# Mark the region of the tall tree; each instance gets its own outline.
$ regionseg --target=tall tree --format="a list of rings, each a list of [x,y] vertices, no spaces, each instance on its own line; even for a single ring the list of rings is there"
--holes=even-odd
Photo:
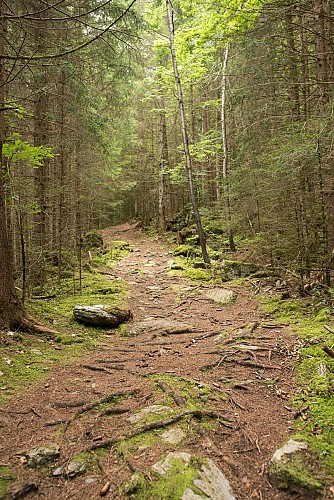
[[[174,32],[173,9],[170,0],[166,0],[167,13],[168,17],[170,38],[170,47],[175,79],[177,87],[178,100],[180,115],[180,120],[185,158],[185,165],[188,182],[189,192],[191,202],[194,216],[196,223],[203,259],[205,263],[210,264],[210,260],[206,246],[206,241],[198,206],[197,198],[194,187],[193,176],[193,172],[190,152],[189,149],[189,143],[185,115],[184,104],[181,81],[179,75],[177,62],[174,43]]]

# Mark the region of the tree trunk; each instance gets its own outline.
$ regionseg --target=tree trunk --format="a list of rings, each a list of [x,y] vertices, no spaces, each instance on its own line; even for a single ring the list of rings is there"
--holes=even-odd
[[[227,229],[230,249],[233,253],[236,250],[233,236],[231,216],[230,201],[229,189],[228,168],[228,156],[227,139],[226,116],[226,72],[228,60],[229,51],[226,45],[223,65],[222,88],[221,120],[222,128],[223,158],[223,185],[224,199],[226,222]]]
[[[2,167],[3,163],[2,148],[4,141],[5,128],[4,111],[0,111],[0,271],[0,329],[5,326],[9,326],[13,327],[19,325],[22,314],[22,307],[16,294],[13,270],[13,254],[10,235],[8,229],[6,211],[6,206],[5,183]],[[5,75],[4,77],[5,70],[3,61],[0,57],[0,108],[5,108]],[[3,55],[4,51],[4,20],[0,24],[0,56]],[[4,2],[0,0],[0,16],[4,11]]]
[[[199,212],[197,199],[194,187],[192,165],[189,147],[189,143],[186,124],[183,95],[181,82],[179,74],[174,44],[174,27],[172,6],[170,0],[166,0],[167,13],[169,25],[170,43],[170,48],[173,65],[175,79],[177,87],[179,108],[180,114],[180,119],[184,150],[186,163],[185,163],[189,192],[194,216],[196,223],[203,259],[205,263],[210,264],[210,260],[207,251],[205,237],[202,225],[200,213]]]
[[[158,220],[159,230],[162,234],[165,230],[166,226],[166,171],[169,167],[168,148],[167,140],[166,119],[165,112],[164,108],[160,114],[159,133],[159,143],[160,163],[159,167],[158,209]]]

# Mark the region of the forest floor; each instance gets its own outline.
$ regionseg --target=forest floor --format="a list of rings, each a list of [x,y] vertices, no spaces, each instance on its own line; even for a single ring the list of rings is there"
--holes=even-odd
[[[271,486],[268,479],[268,464],[273,453],[292,433],[294,415],[288,398],[296,392],[295,371],[297,338],[290,333],[287,325],[275,323],[260,307],[251,282],[223,285],[237,294],[235,302],[224,306],[216,303],[206,295],[209,289],[218,287],[209,283],[200,283],[166,273],[172,255],[169,246],[158,238],[149,238],[130,224],[103,231],[104,241],[121,240],[131,243],[132,250],[110,273],[127,282],[129,291],[128,304],[136,322],[149,319],[171,320],[192,325],[192,331],[163,335],[146,331],[135,337],[124,336],[117,330],[107,335],[97,349],[72,364],[52,368],[41,382],[21,392],[2,406],[0,415],[1,453],[0,467],[9,464],[16,479],[10,488],[11,492],[25,485],[36,485],[36,491],[23,493],[22,498],[69,499],[100,499],[101,489],[106,485],[108,498],[125,498],[124,484],[138,470],[149,483],[154,478],[151,466],[169,451],[183,451],[199,458],[210,458],[225,474],[237,499],[258,499],[269,500],[307,497],[285,493]],[[55,442],[60,446],[59,476],[50,477],[46,470],[28,467],[20,451]],[[139,435],[130,438],[129,434],[136,427],[127,419],[144,408],[153,405],[170,406],[171,412],[152,419],[162,423],[160,430],[143,429]],[[169,427],[167,419],[187,410],[195,412],[181,418],[173,425],[183,432],[180,443],[172,444],[160,438]],[[91,463],[85,472],[69,479],[60,472],[77,456]],[[147,493],[146,498],[159,498],[159,494]],[[105,441],[116,438],[110,447]],[[96,445],[103,449],[90,450]]]

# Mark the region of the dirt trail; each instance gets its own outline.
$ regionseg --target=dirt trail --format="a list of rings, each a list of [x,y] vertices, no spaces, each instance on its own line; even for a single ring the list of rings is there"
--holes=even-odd
[[[67,499],[100,499],[100,491],[108,477],[112,483],[108,498],[124,498],[120,485],[136,470],[146,472],[150,477],[150,467],[160,458],[160,454],[177,449],[212,459],[224,472],[230,481],[237,499],[255,498],[268,500],[292,497],[271,487],[267,478],[267,463],[278,445],[290,435],[293,416],[287,399],[294,390],[294,357],[286,354],[290,351],[292,341],[286,328],[276,328],[270,325],[270,319],[259,311],[256,300],[251,297],[251,285],[225,286],[237,292],[236,303],[221,307],[206,296],[206,292],[212,285],[200,285],[178,277],[169,277],[165,270],[172,257],[168,248],[158,239],[148,239],[131,226],[125,225],[103,231],[105,240],[123,240],[133,244],[133,251],[111,272],[129,283],[129,305],[136,321],[147,318],[160,318],[191,323],[195,328],[193,332],[164,336],[148,333],[135,337],[122,337],[117,333],[106,336],[105,343],[89,356],[73,365],[55,368],[43,383],[23,393],[3,407],[5,411],[1,415],[1,462],[14,465],[17,478],[16,487],[25,483],[37,482],[39,486],[38,492],[29,494],[26,498]],[[166,404],[166,394],[158,388],[151,375],[169,375],[168,385],[187,400],[187,394],[182,394],[182,380],[185,388],[190,379],[198,396],[198,406],[204,411],[215,411],[231,420],[229,428],[220,423],[214,430],[199,433],[192,421],[187,422],[189,431],[183,442],[175,447],[156,441],[152,446],[121,455],[112,447],[99,460],[99,469],[71,479],[60,477],[44,477],[23,465],[16,453],[34,445],[55,442],[61,446],[61,457],[57,464],[65,466],[77,453],[105,440],[123,435],[133,427],[126,418],[147,405]],[[103,416],[100,409],[92,409],[74,417],[84,404],[99,400],[110,394],[135,391],[117,404],[118,414]],[[56,432],[55,421],[68,421],[72,418],[65,433]],[[256,322],[260,324],[252,333],[245,326]],[[204,367],[217,363],[210,370]],[[172,387],[173,376],[177,384]],[[227,338],[231,341],[222,346]],[[224,336],[215,335],[224,331]]]

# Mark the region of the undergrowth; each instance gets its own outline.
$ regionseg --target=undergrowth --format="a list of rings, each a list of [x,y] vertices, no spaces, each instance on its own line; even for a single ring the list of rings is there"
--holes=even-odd
[[[126,308],[126,300],[127,290],[125,281],[111,278],[98,272],[98,266],[105,264],[110,266],[123,258],[131,250],[126,242],[113,242],[109,249],[102,254],[98,251],[93,257],[93,267],[89,264],[83,272],[81,291],[73,292],[73,277],[64,278],[53,296],[47,299],[31,299],[26,301],[25,309],[41,323],[59,332],[59,335],[38,335],[13,331],[0,331],[1,354],[0,359],[0,402],[6,400],[18,391],[23,390],[43,378],[52,367],[59,364],[63,365],[80,356],[96,348],[106,335],[106,330],[94,327],[90,327],[76,322],[73,316],[73,309],[75,305],[91,305],[102,304],[112,307]]]
[[[313,300],[298,299],[288,300],[261,298],[262,309],[273,316],[277,321],[289,324],[291,331],[297,335],[301,342],[296,370],[296,380],[300,387],[299,393],[294,396],[293,401],[297,411],[301,412],[302,418],[296,419],[293,439],[305,441],[311,450],[319,456],[324,470],[323,475],[331,478],[334,468],[334,359],[323,350],[324,346],[334,350],[334,334],[325,329],[325,325],[333,326],[333,317],[330,305],[316,296]]]

